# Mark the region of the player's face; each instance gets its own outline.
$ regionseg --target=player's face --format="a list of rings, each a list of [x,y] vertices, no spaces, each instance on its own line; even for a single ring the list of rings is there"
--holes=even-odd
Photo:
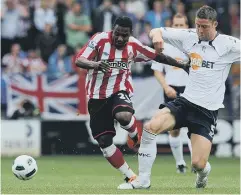
[[[113,30],[113,37],[112,35],[113,42],[115,46],[117,49],[121,49],[125,46],[128,41],[131,34],[130,28],[126,27],[123,27],[116,25]]]
[[[195,19],[196,29],[197,33],[200,40],[205,41],[209,41],[213,39],[213,36],[216,31],[217,23],[207,19],[203,19],[197,18]]]
[[[188,25],[186,23],[185,18],[173,18],[172,26],[173,28],[186,29],[188,28]]]

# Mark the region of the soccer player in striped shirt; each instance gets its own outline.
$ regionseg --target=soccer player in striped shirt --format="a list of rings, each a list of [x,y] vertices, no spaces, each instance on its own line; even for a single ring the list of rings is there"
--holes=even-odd
[[[146,61],[155,60],[167,64],[180,67],[189,66],[178,62],[170,57],[163,54],[157,54],[154,49],[143,45],[136,39],[131,36],[132,28],[132,22],[130,18],[124,16],[116,19],[112,32],[103,32],[95,34],[85,46],[80,51],[76,58],[76,65],[81,68],[88,69],[88,74],[86,84],[87,95],[89,96],[88,108],[90,116],[90,125],[93,137],[96,139],[104,156],[114,168],[118,169],[125,177],[126,181],[133,180],[136,176],[125,161],[121,152],[113,143],[113,138],[116,133],[114,126],[114,120],[116,120],[120,123],[121,127],[129,132],[129,136],[133,141],[136,146],[140,138],[140,134],[138,134],[136,120],[133,115],[134,111],[130,97],[132,96],[133,91],[130,68],[132,63],[138,61]]]

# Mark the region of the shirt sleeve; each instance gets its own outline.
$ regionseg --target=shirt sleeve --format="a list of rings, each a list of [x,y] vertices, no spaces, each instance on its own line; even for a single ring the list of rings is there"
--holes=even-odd
[[[183,50],[183,43],[192,33],[196,33],[195,30],[196,29],[181,29],[169,28],[163,27],[165,28],[161,28],[162,36],[163,40],[168,43],[181,50]]]
[[[134,44],[134,49],[135,47],[136,53],[135,62],[150,61],[154,59],[157,55],[155,50],[149,47],[144,45],[139,41],[138,40],[133,38],[132,40],[133,40],[132,44]]]
[[[79,52],[76,57],[76,58],[83,57],[89,60],[93,60],[96,57],[98,48],[97,47],[98,43],[100,40],[100,34],[98,33],[94,35],[91,38],[87,43]]]
[[[240,40],[236,38],[232,37],[230,37],[230,40],[233,41],[233,45],[227,56],[228,61],[232,63],[230,64],[240,64]]]

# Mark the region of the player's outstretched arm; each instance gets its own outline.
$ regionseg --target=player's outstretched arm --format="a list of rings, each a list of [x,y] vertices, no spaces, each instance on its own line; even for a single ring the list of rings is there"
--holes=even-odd
[[[191,29],[180,29],[164,27],[165,28],[161,27],[162,28],[156,28],[151,30],[149,34],[149,36],[151,39],[155,49],[157,52],[161,52],[163,49],[165,45],[165,43],[168,43],[174,46],[183,51],[184,50],[183,46],[183,42],[190,38],[189,37],[195,33],[195,30]]]
[[[104,73],[109,71],[110,69],[109,64],[105,62],[101,61],[96,62],[94,61],[89,60],[83,57],[80,57],[76,59],[75,63],[77,67],[85,69],[100,69],[103,73],[104,71]]]
[[[169,56],[162,53],[158,53],[160,54],[157,54],[155,58],[152,60],[159,62],[159,63],[163,63],[168,65],[177,67],[182,68],[186,71],[188,71],[188,70],[190,66],[190,62],[186,63],[181,63],[176,60],[173,58]]]

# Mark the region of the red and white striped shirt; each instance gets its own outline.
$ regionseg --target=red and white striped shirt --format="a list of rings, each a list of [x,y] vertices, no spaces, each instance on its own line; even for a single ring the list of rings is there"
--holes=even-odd
[[[86,82],[86,88],[89,98],[98,99],[104,99],[109,97],[113,94],[119,91],[124,90],[132,96],[133,91],[131,73],[131,63],[139,61],[148,61],[153,60],[156,56],[155,50],[149,47],[145,46],[139,41],[133,37],[130,37],[128,42],[125,47],[121,50],[116,49],[112,44],[112,32],[102,32],[94,35],[90,40],[80,51],[76,58],[83,57],[89,60],[100,61],[104,61],[108,62],[112,69],[109,72],[105,73],[99,70],[94,69],[88,70],[88,74]]]

